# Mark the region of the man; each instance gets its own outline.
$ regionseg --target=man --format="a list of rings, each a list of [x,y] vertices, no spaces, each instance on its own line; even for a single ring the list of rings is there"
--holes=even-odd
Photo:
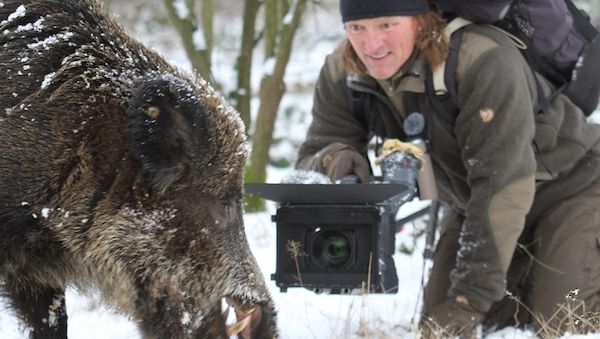
[[[427,0],[340,0],[340,8],[347,39],[326,60],[316,85],[312,114],[313,120],[299,154],[297,168],[323,172],[334,180],[355,173],[363,183],[370,181],[369,166],[364,156],[371,133],[387,138],[407,139],[402,127],[404,119],[410,112],[422,112],[426,119],[425,135],[441,199],[448,204],[449,210],[442,225],[431,274],[424,295],[422,327],[430,320],[453,334],[469,336],[478,324],[506,326],[514,321],[542,324],[546,320],[560,327],[561,316],[555,314],[558,304],[584,302],[587,311],[600,311],[600,132],[600,126],[587,123],[584,114],[563,95],[556,97],[542,113],[534,114],[534,105],[553,88],[547,80],[534,75],[518,50],[504,33],[486,26],[471,25],[464,28],[456,72],[458,112],[454,122],[433,109],[426,93],[426,71],[436,69],[448,56],[448,42],[443,38],[444,20],[429,7]],[[357,93],[369,97],[366,117],[357,115],[351,102]],[[355,92],[350,92],[347,85],[352,81]]]

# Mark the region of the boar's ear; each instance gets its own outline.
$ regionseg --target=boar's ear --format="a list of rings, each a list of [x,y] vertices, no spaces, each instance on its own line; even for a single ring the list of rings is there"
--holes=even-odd
[[[190,84],[172,75],[162,76],[153,75],[144,77],[135,82],[130,103],[128,109],[128,126],[130,139],[133,144],[134,155],[153,176],[153,183],[158,190],[163,192],[172,184],[181,179],[191,165],[192,150],[202,145],[207,133],[203,133],[205,110]]]

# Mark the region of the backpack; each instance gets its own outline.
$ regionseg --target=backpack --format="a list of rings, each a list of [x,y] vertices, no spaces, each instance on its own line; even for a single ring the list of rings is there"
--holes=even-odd
[[[600,40],[597,29],[591,24],[589,16],[574,5],[571,0],[434,0],[433,5],[443,12],[450,21],[447,32],[450,36],[450,52],[445,64],[433,73],[429,82],[428,93],[436,93],[436,98],[433,103],[435,111],[455,111],[445,115],[453,115],[458,109],[455,73],[462,36],[462,28],[471,23],[491,24],[506,31],[520,43],[520,50],[531,67],[555,85],[557,90],[541,100],[535,108],[536,113],[545,110],[550,101],[560,93],[564,94],[588,116],[597,109],[600,93]]]

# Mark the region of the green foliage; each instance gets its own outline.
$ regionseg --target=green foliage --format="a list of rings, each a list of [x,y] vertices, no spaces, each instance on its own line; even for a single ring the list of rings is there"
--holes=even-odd
[[[270,164],[271,165],[274,167],[279,168],[288,168],[292,166],[292,163],[288,160],[290,159],[282,158],[276,158],[278,159],[273,159]]]
[[[246,212],[251,212],[264,211],[266,207],[265,201],[261,198],[250,194],[246,194],[244,198],[244,204]],[[244,169],[245,173],[245,182],[250,183],[264,183],[266,179],[263,175],[263,177],[257,176],[256,172],[255,172],[253,167],[246,165]]]

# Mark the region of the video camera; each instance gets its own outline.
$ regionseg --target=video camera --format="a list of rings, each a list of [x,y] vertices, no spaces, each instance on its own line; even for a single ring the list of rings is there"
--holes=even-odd
[[[395,251],[396,215],[400,206],[414,196],[419,164],[416,158],[407,153],[397,152],[392,156],[388,156],[382,166],[383,178],[368,184],[348,183],[344,180],[336,184],[315,184],[293,183],[271,184],[245,184],[247,192],[278,203],[276,214],[271,217],[277,228],[276,251],[276,271],[271,277],[283,293],[290,287],[302,287],[320,293],[340,294],[373,293],[396,293],[398,289],[398,280],[392,255]]]

